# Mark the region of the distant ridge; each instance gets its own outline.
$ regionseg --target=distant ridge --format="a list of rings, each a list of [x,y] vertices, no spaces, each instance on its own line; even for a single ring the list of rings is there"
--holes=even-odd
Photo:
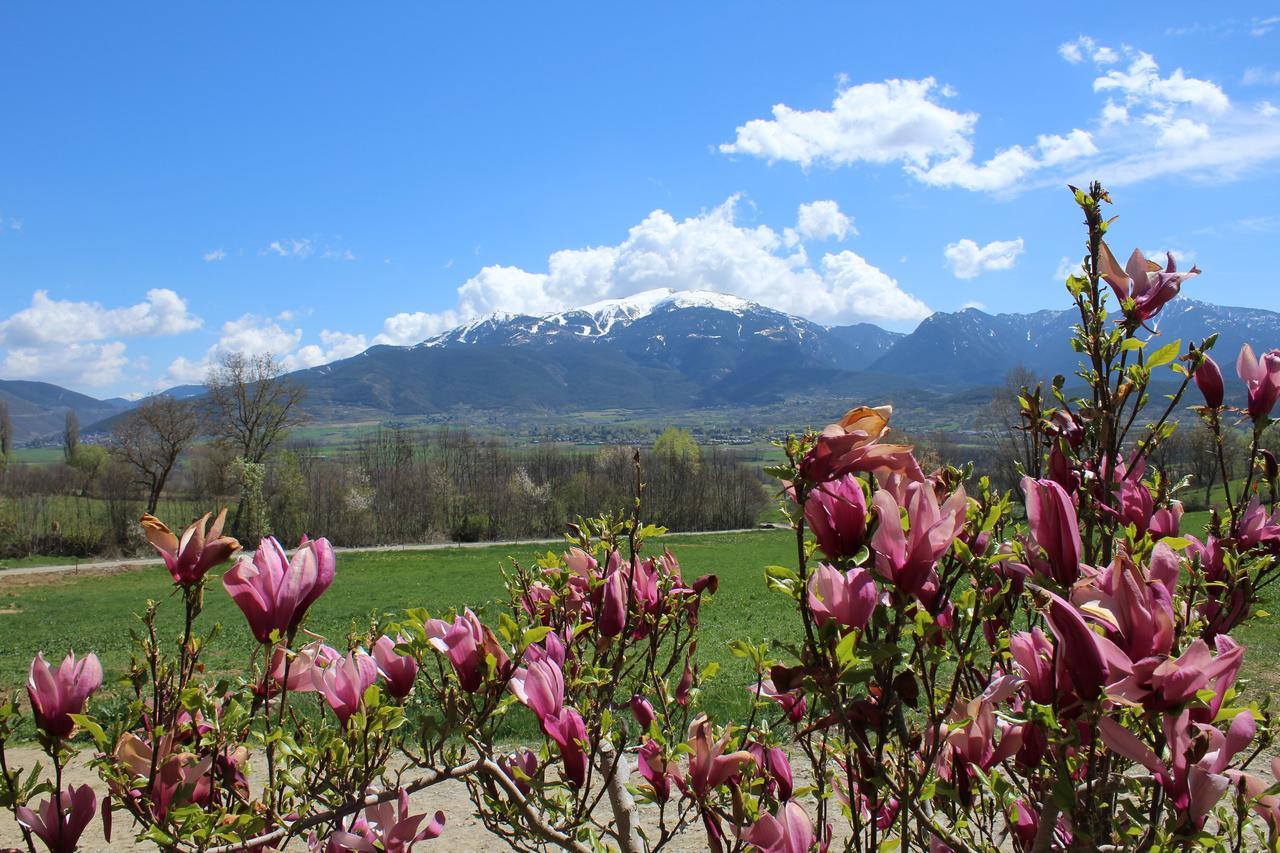
[[[947,395],[1001,383],[1010,370],[1021,365],[1044,377],[1074,373],[1079,359],[1067,342],[1077,315],[1070,309],[993,315],[976,309],[934,313],[908,334],[885,330],[870,323],[828,327],[729,294],[663,288],[542,315],[488,314],[411,346],[375,346],[356,356],[292,374],[308,388],[307,408],[314,421],[331,422],[356,418],[447,417],[473,410],[500,412],[681,411],[707,407],[770,406],[793,398],[887,399],[920,390]],[[1180,297],[1163,310],[1157,328],[1163,339],[1199,340],[1218,331],[1217,358],[1226,371],[1244,342],[1266,347],[1280,343],[1280,313],[1261,309],[1226,307]],[[45,383],[0,381],[0,396],[8,400],[20,441],[60,431],[66,408],[75,409],[84,425],[116,415],[131,405],[125,400],[101,401]],[[200,386],[182,386],[171,391],[184,398],[200,394]]]

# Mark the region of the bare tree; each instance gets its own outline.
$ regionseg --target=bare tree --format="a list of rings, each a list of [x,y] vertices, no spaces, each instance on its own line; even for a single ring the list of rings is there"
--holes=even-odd
[[[302,421],[300,406],[306,391],[299,383],[284,376],[283,368],[270,353],[252,356],[232,352],[223,357],[219,366],[212,369],[206,377],[207,398],[211,416],[210,428],[215,436],[235,449],[240,457],[248,462],[262,464],[273,446],[285,436],[289,428]]]
[[[981,410],[978,416],[978,427],[997,450],[996,457],[1000,462],[998,468],[992,469],[992,474],[1002,488],[1016,488],[1022,474],[1031,472],[1033,461],[1041,452],[1030,433],[1020,428],[1022,420],[1018,399],[1023,389],[1034,389],[1038,382],[1036,375],[1026,367],[1018,366],[1009,371],[1002,385],[994,391],[990,403]]]
[[[0,471],[4,470],[12,451],[13,435],[13,426],[8,407],[7,402],[0,400]]]
[[[74,462],[80,443],[80,425],[75,410],[68,409],[65,416],[63,438],[63,446],[64,458],[68,465]]]
[[[111,446],[114,455],[132,468],[137,483],[148,493],[147,513],[154,513],[166,482],[181,454],[197,433],[198,423],[194,407],[189,403],[161,394],[147,399],[120,419],[113,430]]]

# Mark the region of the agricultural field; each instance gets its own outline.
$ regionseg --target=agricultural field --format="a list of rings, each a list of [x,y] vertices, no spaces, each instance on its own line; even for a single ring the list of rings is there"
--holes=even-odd
[[[161,601],[161,629],[172,637],[180,631],[181,605],[163,567],[89,576],[0,576],[0,690],[21,688],[28,662],[37,649],[59,657],[68,649],[97,652],[107,670],[107,686],[119,693],[131,650],[130,632],[140,624],[135,616],[148,598]],[[311,610],[306,628],[341,646],[345,635],[377,618],[391,618],[409,607],[423,607],[435,616],[455,607],[472,606],[487,624],[497,623],[493,603],[503,594],[500,569],[512,559],[528,562],[554,545],[522,545],[430,550],[339,554],[337,580]],[[728,653],[727,642],[735,638],[787,642],[798,622],[784,599],[765,590],[762,571],[767,564],[794,564],[794,541],[787,530],[766,530],[755,532],[669,536],[657,541],[673,549],[688,579],[712,571],[720,577],[720,590],[703,607],[699,658],[704,665],[715,660],[721,668],[703,695],[707,710],[718,719],[732,718],[746,710],[752,673],[746,663]],[[214,671],[234,672],[246,666],[255,646],[238,610],[215,579],[208,587],[201,624],[206,631],[219,622],[223,627],[206,658]],[[1261,681],[1253,696],[1280,689],[1280,636],[1275,629],[1275,615],[1251,621],[1238,635],[1253,651],[1245,657],[1245,677]],[[1264,603],[1264,610],[1280,614],[1280,596],[1272,589]]]
[[[27,665],[37,649],[59,657],[68,649],[97,652],[107,673],[106,685],[118,692],[124,689],[117,681],[127,670],[131,648],[130,631],[141,625],[136,617],[148,598],[161,601],[161,628],[175,638],[181,629],[182,599],[172,596],[172,581],[161,566],[140,570],[86,577],[0,576],[0,690],[19,688],[25,682]],[[503,594],[500,570],[512,558],[527,562],[554,546],[525,545],[366,553],[339,553],[336,582],[311,610],[305,627],[341,647],[347,632],[378,617],[397,614],[409,607],[424,607],[433,615],[442,615],[452,607],[473,606],[487,624],[496,624],[496,611],[485,607]],[[788,637],[794,619],[783,600],[764,589],[763,567],[794,558],[793,540],[787,531],[769,531],[665,537],[658,541],[672,548],[689,579],[711,571],[720,577],[720,591],[704,606],[699,655],[702,662],[719,661],[721,668],[705,695],[711,712],[728,717],[747,708],[746,685],[753,679],[748,665],[728,653],[726,643],[735,636],[761,641]],[[208,588],[200,624],[206,631],[218,622],[224,627],[206,657],[213,669],[230,672],[244,668],[256,646],[239,611],[215,579]]]

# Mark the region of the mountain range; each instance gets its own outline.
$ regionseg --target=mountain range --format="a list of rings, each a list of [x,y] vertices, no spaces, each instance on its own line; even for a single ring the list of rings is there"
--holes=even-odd
[[[727,294],[661,289],[545,315],[490,314],[412,346],[374,346],[359,355],[292,374],[306,387],[308,412],[316,422],[421,417],[445,419],[476,411],[565,413],[612,410],[668,412],[713,407],[756,407],[803,399],[888,399],[917,392],[936,395],[999,385],[1011,369],[1024,366],[1040,376],[1071,375],[1079,359],[1068,343],[1078,315],[1072,310],[1046,310],[1025,314],[990,314],[975,308],[933,314],[906,335],[866,323],[828,327]],[[1244,341],[1266,348],[1280,343],[1280,313],[1259,309],[1225,307],[1180,297],[1163,310],[1158,329],[1162,340],[1198,341],[1218,331],[1217,358],[1227,371]],[[0,397],[10,401],[19,442],[60,429],[65,408],[74,408],[85,425],[124,410],[124,400],[99,401],[42,383],[0,381]],[[181,397],[197,392],[199,387],[183,386]]]

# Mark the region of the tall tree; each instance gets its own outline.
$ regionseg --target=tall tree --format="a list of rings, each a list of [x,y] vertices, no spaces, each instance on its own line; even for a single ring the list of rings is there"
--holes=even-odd
[[[7,403],[0,399],[0,471],[4,471],[12,451],[13,435],[13,427]]]
[[[282,367],[270,353],[251,356],[230,352],[206,377],[207,398],[210,411],[210,429],[214,435],[234,448],[240,457],[250,463],[261,464],[269,452],[302,417],[300,406],[306,391],[299,383],[286,377]]]
[[[133,469],[136,481],[148,494],[147,513],[154,514],[166,482],[184,449],[188,446],[198,432],[198,419],[193,405],[164,395],[157,395],[148,398],[120,419],[113,430],[111,448],[114,455]]]
[[[69,464],[74,463],[80,444],[80,425],[75,410],[67,409],[64,422],[63,443],[64,459]]]

